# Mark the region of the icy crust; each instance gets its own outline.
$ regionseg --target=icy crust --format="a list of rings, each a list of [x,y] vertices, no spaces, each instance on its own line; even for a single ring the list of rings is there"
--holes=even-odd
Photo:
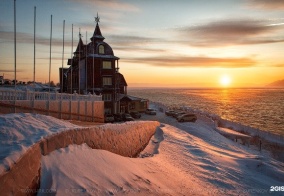
[[[82,128],[79,126],[77,126],[66,121],[63,121],[50,116],[40,115],[41,114],[21,113],[12,114],[0,115],[0,169],[0,174],[7,170],[9,170],[12,165],[16,163],[19,158],[26,152],[28,148],[45,137],[49,135],[55,134],[64,131],[64,130]]]

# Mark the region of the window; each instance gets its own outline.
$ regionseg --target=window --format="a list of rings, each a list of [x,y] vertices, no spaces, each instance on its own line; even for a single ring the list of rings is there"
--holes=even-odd
[[[103,69],[112,69],[111,61],[103,61]]]
[[[147,108],[147,102],[145,101],[141,101],[140,104],[140,108]]]
[[[103,94],[102,97],[103,101],[112,101],[112,94]]]
[[[103,45],[99,45],[99,54],[104,54],[105,53],[104,50],[104,46]]]
[[[131,102],[129,108],[130,109],[135,109],[135,103],[133,102]]]
[[[110,85],[112,85],[112,78],[110,77],[103,77],[103,86]]]

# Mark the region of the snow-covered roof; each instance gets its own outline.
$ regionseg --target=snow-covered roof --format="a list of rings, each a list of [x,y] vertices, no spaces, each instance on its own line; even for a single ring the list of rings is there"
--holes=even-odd
[[[132,101],[149,101],[146,99],[141,98],[128,95],[124,94],[119,94],[119,100],[124,99],[122,98],[127,98]]]

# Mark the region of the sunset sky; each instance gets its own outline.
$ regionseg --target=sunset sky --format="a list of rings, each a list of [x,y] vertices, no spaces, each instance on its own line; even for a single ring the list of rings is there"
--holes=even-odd
[[[74,51],[77,47],[79,27],[83,36],[83,42],[86,43],[86,30],[88,44],[93,33],[95,26],[94,18],[98,13],[100,17],[100,27],[105,40],[114,50],[114,55],[119,57],[120,72],[125,76],[129,87],[151,86],[160,87],[220,87],[224,86],[235,87],[258,87],[284,78],[284,0],[171,0],[109,0],[16,0],[17,18],[17,80],[33,81],[33,61],[34,5],[37,9],[36,34],[36,82],[48,82],[50,22],[50,15],[53,15],[52,65],[51,80],[59,82],[58,68],[62,66],[62,52],[63,20],[66,20],[64,67],[67,67],[67,59],[71,57],[71,25],[74,24]],[[14,11],[13,0],[0,0],[0,75],[4,74],[5,78],[14,79]]]

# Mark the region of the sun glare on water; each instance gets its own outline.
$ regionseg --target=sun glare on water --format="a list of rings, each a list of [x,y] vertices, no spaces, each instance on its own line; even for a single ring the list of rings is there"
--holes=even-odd
[[[231,82],[231,78],[227,75],[223,75],[223,77],[222,75],[219,81],[221,85],[221,86],[226,87],[230,86]]]

